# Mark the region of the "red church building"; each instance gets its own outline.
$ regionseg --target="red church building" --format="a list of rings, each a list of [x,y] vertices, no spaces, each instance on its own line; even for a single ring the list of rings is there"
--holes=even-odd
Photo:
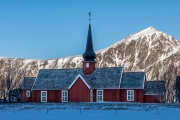
[[[157,82],[162,84],[158,84],[160,88],[164,88],[164,85],[162,81],[159,81],[149,84],[149,81],[146,81],[146,72],[124,72],[123,67],[114,67],[100,68],[96,68],[96,55],[93,49],[93,44],[91,32],[91,24],[89,24],[88,35],[87,40],[86,49],[83,55],[84,60],[83,61],[83,68],[67,69],[43,69],[39,70],[37,77],[33,78],[24,78],[24,79],[21,85],[21,100],[25,102],[105,102],[161,102],[156,99],[157,93],[153,88]],[[164,89],[161,89],[161,92],[158,92],[158,96],[164,97]]]

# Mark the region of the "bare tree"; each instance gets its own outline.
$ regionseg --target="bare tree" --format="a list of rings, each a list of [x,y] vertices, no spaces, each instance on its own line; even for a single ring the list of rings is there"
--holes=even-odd
[[[180,76],[177,76],[175,87],[176,91],[176,102],[180,103]]]
[[[27,73],[23,70],[21,70],[12,66],[10,60],[8,62],[8,67],[6,71],[2,73],[1,71],[1,75],[0,77],[1,81],[0,88],[2,95],[0,95],[4,97],[4,99],[8,98],[8,102],[11,102],[10,96],[11,97],[10,91],[11,91],[19,86],[20,83],[26,74]]]
[[[6,83],[5,79],[2,78],[2,76],[0,76],[0,98],[4,98],[2,99],[6,100]]]
[[[9,91],[11,91],[19,86],[20,81],[22,81],[23,77],[24,79],[25,73],[23,70],[15,69],[11,69],[8,74],[9,74],[7,77],[7,82],[6,80],[7,84],[7,91],[8,97],[9,99],[7,100],[11,102],[10,98],[11,94],[11,92]]]
[[[164,72],[163,78],[165,82],[165,97],[166,103],[171,103],[175,102],[175,81],[178,74],[178,70],[176,66],[175,68],[175,65],[168,65],[170,66],[166,67],[165,74]]]

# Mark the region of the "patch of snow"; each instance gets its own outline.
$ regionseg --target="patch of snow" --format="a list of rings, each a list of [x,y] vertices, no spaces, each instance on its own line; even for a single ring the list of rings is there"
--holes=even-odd
[[[24,65],[25,64],[28,64],[34,61],[35,60],[28,59],[27,59],[23,60]]]
[[[179,49],[175,48],[174,47],[172,51],[167,54],[169,55],[165,55],[163,54],[158,61],[161,61],[169,57],[179,51]]]
[[[154,33],[160,33],[160,32],[156,30],[156,29],[152,27],[149,27],[131,36],[131,39],[135,39],[135,38],[147,35]]]
[[[116,120],[120,119],[125,120],[170,120],[168,119],[175,120],[179,120],[179,108],[178,104],[171,106],[172,105],[152,104],[128,103],[110,103],[106,102],[108,103],[77,103],[62,104],[64,103],[45,104],[41,103],[42,104],[8,104],[6,105],[0,104],[0,120],[62,120],[60,119],[67,120],[96,120],[94,119],[103,120]]]

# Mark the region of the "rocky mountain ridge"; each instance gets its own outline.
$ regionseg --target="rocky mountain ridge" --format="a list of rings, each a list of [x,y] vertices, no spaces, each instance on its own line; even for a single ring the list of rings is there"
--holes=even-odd
[[[180,68],[180,61],[179,63],[180,55],[180,42],[171,36],[163,32],[161,32],[152,27],[149,27],[137,33],[131,35],[115,43],[109,47],[103,49],[96,52],[97,56],[97,62],[96,67],[108,67],[123,66],[125,69],[125,71],[145,71],[147,74],[147,80],[153,80],[157,79],[157,75],[162,77],[164,73],[168,66],[172,64],[179,68]],[[17,58],[10,58],[0,57],[0,68],[1,74],[6,73],[10,66],[16,68],[26,71],[26,76],[36,76],[39,69],[50,69],[73,68],[81,68],[83,59],[81,55],[75,56],[63,58],[47,60],[37,60]]]

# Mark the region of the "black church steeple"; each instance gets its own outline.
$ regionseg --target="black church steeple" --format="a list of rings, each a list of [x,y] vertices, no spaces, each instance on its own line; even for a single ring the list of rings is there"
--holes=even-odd
[[[91,27],[90,20],[91,20],[90,18],[91,14],[89,12],[89,24],[88,33],[86,47],[85,51],[83,55],[84,60],[83,63],[83,70],[84,74],[87,74],[85,75],[93,73],[95,71],[95,67],[96,61],[95,62],[96,56],[96,55],[93,48],[93,44],[91,31]]]
[[[91,26],[90,21],[91,19],[90,18],[91,14],[89,12],[89,23],[88,34],[87,38],[86,49],[83,55],[84,61],[95,61],[96,55],[93,48],[93,44],[91,30]]]
[[[93,48],[93,44],[91,30],[91,24],[89,24],[89,27],[87,40],[86,47],[85,51],[83,55],[84,61],[95,61],[96,55]]]

